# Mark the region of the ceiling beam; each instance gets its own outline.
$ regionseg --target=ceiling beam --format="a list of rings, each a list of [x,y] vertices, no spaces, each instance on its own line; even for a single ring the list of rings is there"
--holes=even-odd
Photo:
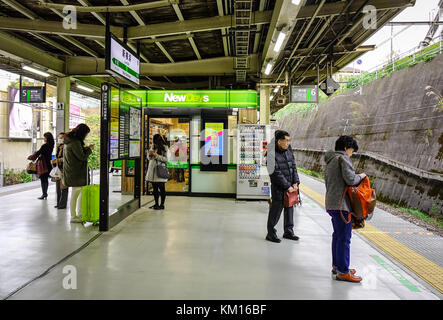
[[[377,10],[377,11],[381,10],[396,9],[401,8],[410,7],[415,5],[416,0],[373,0],[368,3],[368,5],[373,5]],[[317,15],[319,17],[327,17],[339,15],[342,9],[347,5],[347,1],[337,1],[339,2],[326,3],[322,8]],[[315,11],[318,5],[309,5],[301,8],[297,18],[297,20],[302,19],[306,19],[311,18]],[[364,2],[364,0],[359,0],[361,1],[357,1],[350,6],[348,13],[351,14],[355,14],[360,8]]]
[[[26,7],[14,0],[1,0],[5,3],[21,13],[31,20],[36,20],[41,18],[32,11]],[[79,41],[71,37],[67,36],[60,36],[65,40],[89,54],[95,57],[98,57],[97,53],[96,53],[88,47]],[[55,42],[54,41],[45,37],[40,35],[40,39],[50,44]],[[74,53],[68,49],[64,50],[60,44],[58,44],[57,48],[72,55]],[[52,11],[63,19],[64,15],[57,10],[51,9]],[[28,30],[31,32],[33,30]],[[17,30],[11,29],[17,31]]]
[[[297,17],[300,10],[306,0],[302,0],[299,5],[294,5],[291,0],[277,0],[275,5],[271,23],[267,34],[266,41],[264,46],[261,64],[261,73],[265,73],[264,72],[268,63],[271,63],[274,67],[281,53],[285,47],[296,24]],[[274,50],[277,39],[281,32],[285,33],[286,35],[279,51],[275,52]]]
[[[125,6],[97,6],[87,7],[74,6],[78,12],[124,12],[149,9],[168,6],[174,3],[178,3],[180,0],[159,0],[161,1],[147,2],[143,2],[143,3]],[[62,10],[66,4],[55,4],[44,0],[40,0],[39,3],[40,7],[52,9],[57,9]]]
[[[165,42],[179,40],[188,40],[186,39],[191,38],[195,35],[191,34],[185,34],[181,35],[169,36],[159,38],[149,39],[145,39],[139,40],[141,44],[152,44],[156,42]]]
[[[201,57],[197,47],[193,38],[189,38],[188,40],[195,54],[200,61]],[[180,22],[185,20],[178,5],[179,4],[172,4],[174,10]],[[190,35],[190,32],[186,32],[187,35]]]
[[[163,53],[168,59],[170,62],[174,62],[173,58],[171,56],[167,51],[162,44],[157,41],[155,41],[155,37],[153,37],[154,41],[154,42],[157,46]],[[145,22],[143,20],[138,14],[136,11],[132,10],[133,11],[128,11],[137,22],[140,26],[146,26]],[[130,6],[129,2],[126,0],[120,0],[120,2],[126,6]]]
[[[181,21],[171,22],[156,24],[152,24],[148,26],[140,26],[128,28],[128,39],[140,39],[155,36],[163,36],[186,33],[189,32],[198,32],[216,30],[223,28],[235,27],[234,16],[228,15],[230,16],[219,16]],[[253,12],[252,24],[255,25],[269,23],[272,15],[272,10],[261,12]]]
[[[257,53],[260,42],[261,32],[263,27],[262,25],[258,25],[257,27],[257,31],[255,35],[253,50],[253,53]],[[267,2],[264,0],[260,0],[259,7],[259,11],[264,11],[265,2]]]
[[[54,73],[58,75],[63,75],[65,70],[65,65],[64,61],[54,57],[50,55],[46,52],[32,45],[6,33],[0,31],[0,50],[4,55],[9,57],[13,59],[17,59],[21,61],[28,61],[39,65],[50,70]]]
[[[155,88],[159,88],[178,89],[184,89],[203,88],[207,88],[208,86],[208,81],[195,82],[183,83],[175,83],[156,81],[144,79],[140,79],[140,85],[143,86],[147,86]]]
[[[352,44],[348,44],[346,45],[337,45],[333,47],[333,54],[337,55],[340,54],[340,55],[349,53],[358,52],[364,52],[371,51],[376,49],[375,45],[369,45],[354,47],[356,46]],[[293,57],[292,55],[292,59],[295,59],[301,57],[305,57],[309,55],[311,52],[311,55],[317,55],[321,53],[325,48],[326,47],[319,47],[314,50],[307,48],[299,49],[295,51]],[[327,55],[326,53],[323,55]]]
[[[25,16],[29,19],[33,20],[37,18],[36,14],[26,7],[25,7],[16,1],[14,0],[0,0],[4,3],[8,5]],[[37,33],[29,32],[31,35],[39,39],[60,50],[70,55],[74,55],[74,53],[70,50],[62,45],[51,39],[47,37],[42,35],[38,35]]]
[[[148,26],[136,26],[128,28],[128,40],[140,39],[173,35],[182,34],[189,32],[197,32],[215,30],[231,27],[231,19],[233,16],[216,17],[204,18],[181,21],[152,24]],[[85,24],[77,23],[77,29],[63,29],[62,22],[56,21],[49,21],[38,19],[31,20],[20,18],[0,17],[0,29],[16,31],[21,31],[59,35],[59,34],[98,39],[105,39],[105,26],[90,24]],[[272,10],[261,12],[253,12],[252,24],[257,25],[269,23],[271,19]],[[121,39],[123,38],[123,27],[115,26],[110,26],[111,32],[116,36]]]
[[[222,28],[221,31],[223,45],[225,56],[229,56],[229,53],[227,41],[227,28]],[[223,2],[222,1],[224,0],[217,0],[217,5],[219,16],[224,16]],[[263,0],[262,0],[260,1],[265,1]]]
[[[141,63],[140,68],[140,76],[189,76],[230,75],[235,74],[234,61],[231,57],[224,57],[220,58],[216,58],[161,64],[157,63]],[[99,59],[87,57],[66,57],[66,73],[72,76],[80,76],[106,74],[104,63],[104,59]],[[251,55],[249,58],[250,64],[249,73],[256,73],[258,69],[258,55]]]

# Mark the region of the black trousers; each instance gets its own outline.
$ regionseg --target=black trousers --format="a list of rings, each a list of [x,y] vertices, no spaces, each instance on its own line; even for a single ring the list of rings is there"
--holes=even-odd
[[[159,195],[161,198],[161,204],[159,205],[164,205],[166,196],[165,186],[165,182],[152,182],[154,199],[155,200],[155,204],[158,205]]]
[[[293,207],[288,208],[284,208],[283,201],[284,200],[278,200],[272,199],[272,203],[270,208],[268,217],[267,228],[268,236],[273,237],[277,237],[277,231],[275,227],[279,221],[281,214],[282,210],[284,209],[284,235],[294,235],[293,229],[294,225],[293,218]]]
[[[61,180],[56,180],[57,201],[57,206],[60,208],[66,208],[67,204],[68,196],[68,188],[62,189],[60,188],[61,182]]]
[[[42,195],[46,197],[48,196],[47,192],[49,184],[49,180],[48,182],[49,177],[49,173],[45,173],[39,177],[41,181]]]

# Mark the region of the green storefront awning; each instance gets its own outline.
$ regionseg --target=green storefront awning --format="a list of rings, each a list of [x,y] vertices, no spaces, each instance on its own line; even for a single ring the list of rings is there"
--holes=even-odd
[[[256,90],[129,90],[126,91],[141,98],[143,107],[178,107],[182,108],[191,107],[197,108],[208,107],[233,108],[258,108],[258,96]]]

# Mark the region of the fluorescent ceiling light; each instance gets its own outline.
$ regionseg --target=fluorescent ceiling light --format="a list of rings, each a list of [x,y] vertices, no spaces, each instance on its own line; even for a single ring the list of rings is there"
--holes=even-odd
[[[280,87],[281,86],[277,86],[274,90],[274,91],[272,92],[277,93]]]
[[[274,51],[277,52],[279,52],[283,43],[284,40],[286,36],[286,34],[282,32],[281,31],[277,39],[276,43],[274,47]]]
[[[47,73],[37,69],[33,68],[29,66],[26,65],[22,67],[23,69],[39,75],[40,75],[44,77],[48,77],[51,75]]]
[[[268,63],[267,65],[264,73],[267,75],[269,75],[273,66],[271,63]]]
[[[270,97],[270,100],[273,100],[274,96],[272,94]]]
[[[302,0],[292,0],[292,3],[295,5],[299,5],[301,1]]]
[[[77,88],[88,92],[93,92],[94,90],[90,88],[86,87],[82,85],[77,85]]]

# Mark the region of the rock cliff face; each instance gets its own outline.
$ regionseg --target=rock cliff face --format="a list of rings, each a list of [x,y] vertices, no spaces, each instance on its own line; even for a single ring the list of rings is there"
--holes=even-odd
[[[355,167],[373,176],[374,185],[381,196],[388,201],[419,208],[430,213],[442,215],[443,191],[443,106],[438,105],[438,99],[435,94],[427,95],[430,90],[443,96],[443,54],[429,62],[417,64],[413,67],[396,72],[386,78],[376,80],[359,88],[350,90],[319,105],[317,110],[289,115],[278,122],[278,127],[291,133],[291,142],[300,166],[319,171],[323,171],[324,161],[318,151],[332,149],[337,138],[344,134],[357,138],[361,152],[369,156],[355,157]]]

